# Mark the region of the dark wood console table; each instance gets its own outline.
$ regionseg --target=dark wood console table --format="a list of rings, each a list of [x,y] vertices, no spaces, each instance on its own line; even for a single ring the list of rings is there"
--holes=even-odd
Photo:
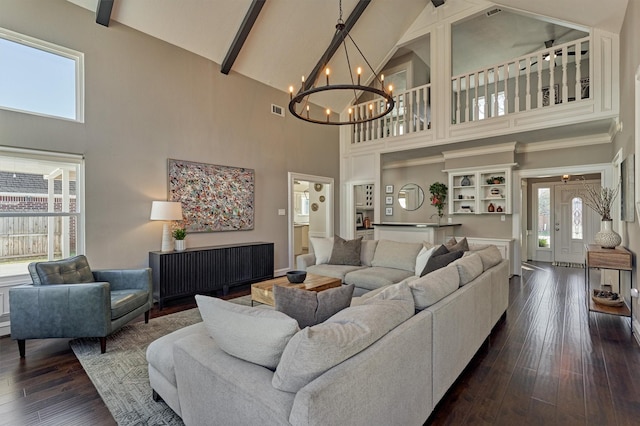
[[[585,246],[586,256],[585,279],[586,293],[588,312],[597,312],[622,316],[632,317],[633,304],[631,300],[627,307],[626,301],[622,306],[607,306],[595,303],[591,298],[592,292],[590,284],[590,269],[609,269],[618,271],[618,282],[620,287],[618,290],[620,297],[624,299],[622,293],[622,283],[620,279],[621,271],[629,271],[630,281],[630,288],[633,288],[633,254],[628,250],[620,246],[613,249],[608,249],[602,248],[598,245],[589,244]],[[632,330],[634,326],[631,324]]]
[[[149,252],[149,266],[152,270],[153,288],[154,299],[158,301],[159,309],[163,308],[164,301],[199,294],[208,294],[221,289],[225,295],[230,288],[242,285],[249,284],[273,278],[274,264],[274,244],[265,242],[249,243],[193,248],[183,251],[161,252],[157,251]]]

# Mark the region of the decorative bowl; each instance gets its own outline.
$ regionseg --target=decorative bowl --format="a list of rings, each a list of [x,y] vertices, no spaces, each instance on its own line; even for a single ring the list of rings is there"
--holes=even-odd
[[[306,271],[298,270],[294,270],[286,273],[287,278],[290,283],[303,283],[306,278],[307,273]]]
[[[595,303],[602,305],[609,306],[622,306],[624,303],[624,299],[620,298],[618,294],[610,291],[593,290],[592,299]]]

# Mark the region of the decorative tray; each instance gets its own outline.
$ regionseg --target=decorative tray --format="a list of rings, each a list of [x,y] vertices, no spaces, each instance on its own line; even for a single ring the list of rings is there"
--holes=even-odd
[[[592,300],[596,303],[601,305],[613,307],[620,306],[624,305],[624,300],[619,297],[618,293],[613,292],[609,291],[597,290],[593,290]]]

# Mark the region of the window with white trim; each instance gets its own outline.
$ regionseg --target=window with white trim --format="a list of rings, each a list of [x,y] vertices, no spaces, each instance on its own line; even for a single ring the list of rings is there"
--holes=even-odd
[[[34,261],[61,259],[84,252],[83,181],[83,156],[4,147],[0,148],[0,280],[27,274],[27,264]]]
[[[0,28],[0,89],[0,108],[14,111],[83,122],[84,118],[84,57],[83,53],[4,29]]]

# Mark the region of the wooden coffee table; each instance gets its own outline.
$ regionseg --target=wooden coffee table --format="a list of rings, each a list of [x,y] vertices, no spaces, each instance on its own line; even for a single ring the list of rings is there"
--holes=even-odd
[[[273,295],[273,286],[276,285],[287,287],[293,287],[306,290],[318,292],[332,288],[340,287],[342,284],[341,279],[311,274],[307,274],[305,281],[299,284],[293,284],[289,282],[286,276],[284,276],[251,285],[251,300],[252,307],[254,302],[258,302],[272,306],[275,306]]]

